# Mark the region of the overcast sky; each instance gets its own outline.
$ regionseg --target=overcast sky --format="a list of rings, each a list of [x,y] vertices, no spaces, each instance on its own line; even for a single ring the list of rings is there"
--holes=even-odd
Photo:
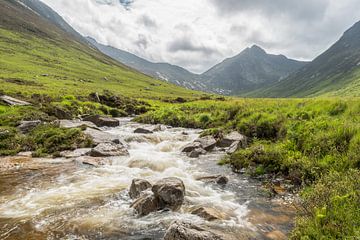
[[[270,53],[283,54],[291,58],[303,60],[311,60],[325,50],[341,36],[343,32],[360,19],[360,0],[192,0],[42,0],[56,11],[71,25],[83,35],[93,37],[101,43],[125,50],[154,62],[167,62],[184,67],[189,70],[198,73],[202,72],[226,58],[237,54],[245,48],[254,44],[261,46]]]

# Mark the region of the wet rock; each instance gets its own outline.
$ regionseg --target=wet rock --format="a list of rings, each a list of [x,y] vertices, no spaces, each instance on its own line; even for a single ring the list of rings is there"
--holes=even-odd
[[[152,131],[155,132],[165,131],[167,129],[166,126],[159,124],[155,126]]]
[[[98,167],[106,165],[111,165],[111,161],[108,159],[93,157],[85,156],[80,157],[76,158],[76,162],[81,164],[90,166],[94,167]]]
[[[151,189],[152,185],[146,180],[140,179],[133,179],[130,187],[129,194],[130,198],[135,199],[139,197],[140,197],[141,193],[148,189]]]
[[[28,133],[41,124],[41,121],[39,120],[35,120],[37,121],[21,121],[20,125],[18,127],[19,131],[24,134]]]
[[[88,116],[82,119],[85,121],[88,121],[93,123],[98,127],[116,127],[120,125],[120,124],[119,120],[113,118],[97,115],[90,115],[92,116]]]
[[[224,239],[220,236],[204,228],[188,223],[186,223],[178,221],[173,221],[170,226],[166,232],[164,238],[164,240],[222,240]]]
[[[153,133],[153,132],[147,129],[141,128],[137,128],[134,132],[134,133],[143,134],[149,134]]]
[[[215,147],[217,142],[214,137],[210,136],[205,136],[207,137],[200,138],[194,141],[200,143],[202,148],[207,151],[210,151]]]
[[[1,95],[3,96],[0,96],[0,100],[7,104],[11,106],[23,106],[32,105],[28,102],[24,101],[5,95]]]
[[[201,143],[197,142],[192,142],[194,143],[190,143],[184,146],[181,151],[187,153],[189,153],[196,149],[201,148]]]
[[[106,157],[121,156],[125,156],[129,155],[129,153],[125,147],[119,144],[116,144],[111,142],[109,143],[101,143],[91,150],[90,155],[90,156],[95,157]]]
[[[84,132],[84,133],[92,138],[94,143],[97,144],[103,143],[107,143],[115,141],[119,138],[115,135],[112,135],[112,134],[95,129],[91,128],[87,128]]]
[[[91,128],[98,129],[96,125],[93,123],[88,121],[74,120],[67,120],[63,119],[65,120],[60,120],[60,127],[67,128],[78,128],[84,126]]]
[[[89,155],[92,149],[90,148],[79,148],[81,149],[77,149],[73,151],[66,151],[60,152],[60,156],[62,157],[69,158],[73,158]]]
[[[234,141],[226,151],[226,153],[230,155],[234,153],[240,149],[243,148],[247,147],[242,143],[244,142],[239,141],[235,141],[235,143]]]
[[[134,208],[139,215],[141,216],[145,216],[149,214],[158,210],[159,203],[158,199],[156,199],[154,195],[150,194],[146,194],[137,199],[130,207]]]
[[[166,178],[159,181],[152,187],[152,192],[153,190],[154,195],[159,201],[159,206],[161,209],[168,208],[174,211],[179,210],[182,205],[184,201],[185,193],[185,188],[184,183],[180,179],[172,177],[168,178]]]
[[[213,175],[215,176],[210,176],[200,177],[195,180],[197,180],[207,182],[211,182],[216,183],[220,185],[226,185],[229,181],[228,177],[227,177],[223,175]]]
[[[224,214],[217,210],[213,208],[205,207],[201,207],[192,211],[192,212],[190,213],[198,216],[208,221],[223,220],[225,220],[229,218]]]
[[[205,154],[206,154],[206,151],[204,149],[200,148],[197,148],[191,151],[191,152],[187,154],[188,157],[193,158],[198,158],[200,155]]]
[[[246,146],[246,143],[247,141],[245,136],[235,131],[232,132],[226,135],[220,140],[218,142],[218,146],[221,147],[229,147],[235,142],[240,142],[244,145],[241,146]]]

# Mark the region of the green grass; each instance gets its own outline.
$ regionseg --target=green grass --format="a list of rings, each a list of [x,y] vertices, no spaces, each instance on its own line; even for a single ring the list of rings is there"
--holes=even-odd
[[[291,181],[301,189],[304,208],[299,213],[299,217],[292,235],[292,239],[352,239],[360,238],[359,226],[360,222],[360,180],[359,176],[360,158],[360,99],[352,98],[337,98],[322,99],[235,99],[224,101],[200,101],[176,105],[161,104],[157,110],[148,112],[136,119],[141,122],[170,124],[176,126],[205,128],[203,135],[237,130],[250,138],[250,143],[248,148],[240,150],[222,160],[219,164],[230,164],[235,171],[245,168],[248,174],[255,176],[267,173],[276,176],[282,176]]]
[[[97,52],[78,44],[64,41],[54,41],[22,32],[16,32],[0,28],[0,90],[10,94],[15,94],[20,93],[25,96],[30,96],[36,93],[49,95],[53,97],[57,97],[66,95],[85,96],[93,92],[101,92],[104,90],[110,90],[118,94],[129,96],[136,98],[155,99],[165,98],[174,99],[180,96],[188,98],[196,98],[205,94],[178,87],[174,85],[159,81],[139,73],[133,70],[121,65]],[[26,84],[18,84],[15,80],[21,81]]]

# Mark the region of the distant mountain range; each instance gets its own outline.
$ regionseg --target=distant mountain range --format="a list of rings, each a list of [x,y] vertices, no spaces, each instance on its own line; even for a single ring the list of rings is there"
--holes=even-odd
[[[44,18],[57,26],[70,35],[129,67],[156,78],[182,86],[186,88],[228,95],[235,95],[253,97],[302,97],[326,95],[331,96],[360,96],[360,21],[348,30],[344,34],[338,41],[325,52],[309,63],[293,60],[281,55],[274,55],[266,53],[263,49],[255,45],[246,49],[234,57],[226,59],[202,74],[194,74],[181,67],[165,63],[154,63],[122,50],[100,44],[91,38],[85,38],[78,33],[47,5],[38,0],[17,0],[22,4]]]
[[[261,48],[255,45],[242,51],[239,55],[225,60],[202,74],[195,74],[190,72],[185,69],[178,66],[165,63],[153,63],[128,52],[98,43],[95,39],[88,37],[87,40],[105,54],[122,63],[144,73],[159,79],[174,83],[181,86],[193,89],[229,95],[234,95],[256,89],[260,86],[268,86],[286,77],[291,73],[304,66],[307,62],[302,62],[286,58],[285,56],[268,54]]]
[[[302,97],[326,95],[329,96],[360,96],[360,22],[358,22],[347,30],[339,40],[326,51],[311,62],[286,78],[279,82],[269,87],[261,88],[254,92],[248,93],[249,96],[262,97]]]

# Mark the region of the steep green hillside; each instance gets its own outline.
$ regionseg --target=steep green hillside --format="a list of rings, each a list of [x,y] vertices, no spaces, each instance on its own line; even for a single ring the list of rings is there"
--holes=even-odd
[[[170,84],[155,80],[118,63],[110,58],[78,41],[71,35],[52,24],[17,2],[12,0],[0,1],[0,90],[9,93],[19,93],[26,95],[37,93],[45,93],[50,95],[61,96],[66,94],[79,95],[87,95],[91,92],[107,89],[119,94],[135,97],[147,98],[170,97],[194,97],[200,94]]]
[[[245,94],[249,96],[264,97],[297,97],[330,96],[360,96],[360,21],[344,33],[344,35],[333,46],[310,63],[285,79],[275,84],[268,88],[263,88],[254,92]]]

